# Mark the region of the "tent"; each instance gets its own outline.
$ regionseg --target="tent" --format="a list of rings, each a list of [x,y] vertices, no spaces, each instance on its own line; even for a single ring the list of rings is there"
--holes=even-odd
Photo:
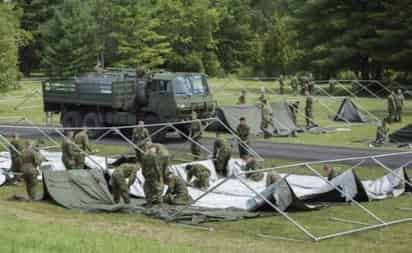
[[[389,138],[391,142],[396,143],[412,143],[412,124],[410,124],[406,126],[389,135]]]
[[[356,122],[361,122],[359,123],[365,122],[367,121],[367,117],[361,113],[354,102],[349,98],[345,98],[342,102],[336,115],[334,118],[334,121]]]
[[[291,134],[293,132],[298,130],[298,128],[295,124],[293,120],[293,115],[288,103],[285,101],[280,101],[271,104],[273,114],[272,123],[273,121],[274,131],[275,135],[283,136],[287,136]]]

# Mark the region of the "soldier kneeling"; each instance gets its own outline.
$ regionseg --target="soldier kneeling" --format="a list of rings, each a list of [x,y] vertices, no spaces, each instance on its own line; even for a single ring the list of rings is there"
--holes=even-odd
[[[136,178],[136,174],[139,169],[137,165],[135,164],[122,164],[122,165],[116,168],[113,173],[111,178],[112,192],[115,203],[119,203],[121,198],[123,199],[124,203],[129,204],[130,202],[129,190],[130,186],[134,183]],[[128,184],[127,182],[128,179]]]
[[[253,171],[260,169],[261,169],[261,167],[258,162],[254,157],[248,156],[247,155],[242,157],[242,158],[245,162],[244,171],[252,171],[249,173],[246,174],[246,178],[257,182],[262,180],[264,176],[265,175],[261,172],[252,172]]]
[[[192,200],[191,196],[189,195],[186,183],[183,179],[177,176],[174,176],[171,172],[167,172],[165,179],[165,183],[167,184],[168,188],[166,194],[163,198],[163,202],[173,205],[185,205],[189,204]]]
[[[190,183],[193,177],[197,178],[194,180],[192,185],[197,188],[202,190],[206,190],[209,186],[210,171],[204,166],[200,164],[194,164],[192,165],[190,164],[185,167],[185,169],[187,173],[187,182]]]

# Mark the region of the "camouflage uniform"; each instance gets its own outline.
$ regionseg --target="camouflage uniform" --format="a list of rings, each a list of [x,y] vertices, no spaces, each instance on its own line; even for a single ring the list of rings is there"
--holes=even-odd
[[[146,198],[147,205],[150,206],[154,204],[158,204],[162,203],[162,195],[164,186],[163,182],[162,173],[158,159],[158,155],[154,152],[146,151],[142,157],[142,173],[145,179],[144,183],[143,188]]]
[[[74,141],[77,146],[75,152],[76,150],[75,161],[75,168],[78,169],[85,169],[85,160],[86,156],[85,152],[90,152],[92,151],[89,143],[89,139],[86,130],[81,131],[75,135],[74,140]],[[81,151],[79,149],[80,147]]]
[[[297,96],[298,94],[298,90],[299,84],[298,77],[294,76],[291,81],[290,83],[294,96]]]
[[[401,122],[402,120],[402,114],[404,103],[404,96],[401,92],[395,95],[395,103],[396,107],[394,119],[397,122]]]
[[[394,115],[396,110],[396,106],[394,94],[392,93],[388,96],[387,101],[388,113],[388,117],[387,119],[388,123],[392,123],[393,122],[395,118]]]
[[[253,171],[261,168],[258,164],[258,163],[255,158],[251,158],[247,160],[247,161],[244,168],[245,171]],[[262,180],[264,176],[264,174],[260,172],[254,172],[252,173],[246,174],[246,178],[250,179],[257,182]]]
[[[196,120],[191,123],[190,132],[190,136],[195,142],[200,143],[200,140],[202,136],[202,126],[200,121],[198,120]],[[191,142],[191,152],[196,161],[197,160],[200,158],[201,153],[201,149],[199,145],[193,142]]]
[[[39,154],[30,147],[27,147],[23,152],[21,156],[23,166],[22,164],[23,177],[26,187],[27,193],[30,199],[32,200],[36,200],[36,192],[37,180],[38,172],[37,168],[40,164],[41,162],[39,158]]]
[[[168,189],[163,199],[165,203],[167,203],[173,205],[185,205],[189,204],[192,200],[191,196],[189,195],[186,183],[183,179],[177,176],[171,175],[172,176],[168,176],[167,185],[168,185]]]
[[[63,141],[62,146],[62,161],[66,169],[69,170],[76,169],[76,156],[78,152],[76,152],[76,147],[72,139],[68,139],[66,137]]]
[[[382,123],[382,125],[379,125],[377,128],[377,130],[375,144],[381,145],[387,142],[389,130],[387,126],[386,127],[386,123]]]
[[[268,173],[266,179],[266,185],[267,187],[278,182],[282,180],[282,179],[278,174],[274,173]]]
[[[272,117],[272,112],[268,105],[264,104],[262,104],[261,113],[262,114],[261,117],[262,118],[261,125],[261,129],[264,135],[264,138],[268,138],[272,135],[268,128],[270,127],[268,126],[273,126]]]
[[[313,126],[314,125],[313,116],[313,98],[310,94],[306,96],[305,114],[306,122],[306,127],[309,128]]]
[[[139,127],[137,127],[133,129],[132,142],[143,151],[145,150],[145,144],[149,141],[151,141],[151,138],[149,138],[150,135],[148,129],[143,127],[137,126]],[[143,155],[140,151],[136,149],[135,151],[136,153],[136,159],[137,161],[141,161]]]
[[[229,161],[231,157],[231,147],[229,143],[225,140],[221,139],[217,139],[214,143],[213,155],[215,168],[217,173],[225,177],[227,174],[227,168]]]
[[[300,103],[301,102],[298,101],[294,102],[295,103],[289,105],[289,107],[291,111],[292,115],[292,119],[295,125],[297,125],[297,115],[299,111],[299,107]]]
[[[207,189],[209,186],[210,171],[204,166],[200,164],[193,164],[191,168],[187,173],[187,182],[191,181],[193,177],[197,177],[195,181],[194,179],[193,186],[200,189]]]
[[[266,100],[267,102],[265,93],[262,92],[260,96],[258,97],[258,101],[263,104],[263,102],[264,104]]]
[[[243,143],[247,144],[249,147],[250,143],[249,138],[250,132],[250,128],[246,123],[245,125],[239,124],[236,130],[237,134],[240,138],[242,141],[241,143],[239,140],[238,148],[240,157],[244,156],[249,154],[248,150]]]
[[[22,162],[21,155],[25,147],[25,143],[23,140],[16,138],[14,138],[14,139],[10,141],[10,144],[14,147],[10,147],[9,150],[11,158],[11,171],[14,172],[21,173],[22,171]]]
[[[126,204],[130,203],[129,189],[131,185],[135,182],[136,176],[137,171],[138,173],[138,167],[134,164],[122,164],[122,165],[115,169],[112,175],[111,181],[112,185],[112,191],[115,203],[119,203],[120,202],[120,198],[124,198],[123,199]],[[126,183],[126,179],[128,179],[128,183]]]
[[[157,151],[156,154],[157,161],[160,167],[162,179],[163,180],[165,175],[168,170],[168,168],[170,160],[170,154],[166,147],[164,145],[157,143],[153,143],[147,148],[155,147]]]

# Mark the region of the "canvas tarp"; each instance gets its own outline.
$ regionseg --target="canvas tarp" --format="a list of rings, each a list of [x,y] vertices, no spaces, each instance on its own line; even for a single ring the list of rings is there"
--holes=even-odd
[[[367,121],[367,117],[360,112],[358,108],[354,102],[350,99],[349,98],[345,98],[342,102],[336,115],[334,118],[335,121],[341,121],[358,123],[362,123]]]
[[[389,138],[391,142],[396,143],[412,143],[412,124],[410,124],[406,126],[389,135]]]

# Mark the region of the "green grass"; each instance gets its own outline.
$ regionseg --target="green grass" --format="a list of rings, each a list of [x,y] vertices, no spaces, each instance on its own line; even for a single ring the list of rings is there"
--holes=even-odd
[[[0,235],[0,252],[68,252],[72,253],[95,252],[237,252],[338,252],[409,252],[412,233],[407,223],[315,243],[309,242],[304,235],[282,217],[276,216],[230,222],[210,223],[203,225],[215,229],[211,232],[167,223],[140,215],[132,214],[86,213],[75,210],[68,210],[47,202],[34,203],[7,201],[9,197],[15,194],[21,195],[25,193],[22,186],[14,187],[9,186],[0,188]],[[355,206],[346,204],[325,208],[318,211],[290,213],[291,217],[298,221],[317,236],[360,227],[355,225],[332,222],[328,218],[335,217],[371,223],[377,223]],[[365,203],[365,206],[386,220],[411,217],[412,213],[398,210],[402,207],[411,207],[410,195],[399,198],[376,202]],[[384,174],[383,170],[378,168],[361,168],[356,171],[360,178],[376,178]],[[265,239],[257,236],[259,234],[272,235],[305,240],[307,242],[291,242],[280,240]],[[288,164],[294,161],[268,160],[266,166]],[[294,168],[282,172],[304,173],[302,168]],[[343,168],[348,166],[336,165]]]

